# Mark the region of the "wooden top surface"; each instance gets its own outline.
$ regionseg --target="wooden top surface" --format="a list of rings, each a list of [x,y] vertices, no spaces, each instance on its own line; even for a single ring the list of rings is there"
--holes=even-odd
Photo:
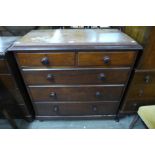
[[[82,48],[92,48],[98,47],[102,49],[103,48],[108,47],[108,48],[112,47],[117,49],[117,47],[121,48],[122,47],[129,49],[131,48],[135,48],[140,49],[141,47],[138,43],[127,35],[118,30],[114,29],[59,29],[55,30],[34,30],[30,32],[14,43],[14,44],[13,48],[20,49],[24,48],[22,47],[28,48],[32,48],[32,49],[41,47],[46,49],[47,48],[71,48],[75,49]]]
[[[6,50],[7,50],[8,46],[9,48],[13,43],[15,41],[21,37],[16,37],[8,36],[10,37],[0,36],[0,55],[4,55]]]

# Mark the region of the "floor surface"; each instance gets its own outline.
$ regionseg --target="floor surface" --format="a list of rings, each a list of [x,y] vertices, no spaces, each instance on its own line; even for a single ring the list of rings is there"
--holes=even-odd
[[[16,120],[16,122],[19,128],[22,129],[128,129],[131,122],[134,116],[127,116],[123,118],[121,118],[119,122],[116,122],[116,121],[112,119],[113,120],[60,120],[42,121],[36,120],[30,123],[23,120]],[[0,129],[9,129],[11,128],[6,119],[0,119]],[[136,124],[134,128],[137,129],[144,129],[145,127],[141,121],[139,120]]]

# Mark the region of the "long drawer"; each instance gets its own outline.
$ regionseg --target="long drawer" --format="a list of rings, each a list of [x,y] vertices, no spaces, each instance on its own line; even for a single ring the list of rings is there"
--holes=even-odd
[[[126,103],[122,108],[121,112],[137,112],[137,111],[140,106],[149,105],[154,105],[155,104],[155,100],[145,100],[141,99],[137,100],[132,99],[127,101],[126,102]]]
[[[21,95],[21,93],[16,84],[11,74],[4,74],[0,75],[0,82],[3,86],[4,87],[6,88],[9,93],[11,93],[12,97],[14,97],[16,100],[18,104],[25,104],[23,99]]]
[[[114,85],[110,86],[108,85],[102,86],[104,85],[96,86],[92,85],[78,86],[71,86],[65,85],[63,86],[54,85],[50,86],[30,86],[29,89],[33,101],[95,101],[99,100],[110,101],[119,101],[121,97],[123,91],[124,85]]]
[[[12,117],[15,118],[21,118],[19,119],[27,117],[31,117],[31,116],[26,106],[22,104],[21,105],[17,105],[11,102],[11,100],[8,100],[10,101],[6,103],[5,108],[7,108],[7,110]],[[0,115],[0,116],[4,117],[1,112]]]
[[[133,85],[142,84],[149,84],[147,85],[155,84],[155,70],[136,70],[135,73],[133,81]]]
[[[12,75],[10,74],[0,74],[0,80],[3,85],[9,90],[11,89],[15,89],[17,87],[14,80]]]
[[[7,62],[5,59],[0,59],[0,74],[6,74],[10,73],[10,71],[8,67]]]
[[[36,114],[36,116],[52,116],[57,115],[68,116],[73,115],[71,116],[86,115],[112,115],[116,114],[117,109],[119,104],[119,102],[92,102],[82,103],[75,102],[73,103],[33,103],[35,108]]]
[[[59,52],[53,53],[55,52],[51,53],[44,52],[40,53],[16,53],[16,57],[18,62],[20,66],[25,67],[45,67],[62,66],[74,66],[75,64],[75,53],[73,52]]]
[[[143,100],[148,99],[154,99],[155,101],[155,84],[148,85],[144,84],[140,84],[132,86],[132,90],[129,91],[128,95],[128,99],[136,99],[134,100],[141,99],[145,99]]]
[[[85,68],[77,69],[74,68],[70,69],[27,69],[23,69],[24,78],[25,78],[27,84],[30,85],[36,85],[55,84],[124,84],[127,80],[130,72],[130,68],[118,69],[120,68],[110,69],[98,69],[100,68],[94,69],[88,69],[90,68],[83,69]]]
[[[79,52],[78,55],[78,66],[95,66],[112,67],[125,67],[132,66],[132,65],[134,61],[136,56],[136,52],[130,52],[132,51],[128,52],[127,51],[125,52],[119,52],[121,51],[115,52],[117,51],[113,52],[108,52],[108,51],[106,52]]]

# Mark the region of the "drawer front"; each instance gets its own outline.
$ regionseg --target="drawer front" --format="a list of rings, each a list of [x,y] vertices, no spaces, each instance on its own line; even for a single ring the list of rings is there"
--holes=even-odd
[[[9,90],[17,88],[16,87],[16,85],[14,80],[12,76],[13,75],[8,75],[2,74],[4,75],[0,75],[0,81],[3,85],[4,86]]]
[[[63,116],[70,116],[87,115],[115,115],[119,104],[119,102],[98,102],[100,103],[95,102],[91,103],[90,102],[88,103],[34,103],[34,106],[36,110],[36,115],[39,116],[56,116],[54,115]]]
[[[6,61],[5,59],[0,59],[0,74],[6,74],[10,72]]]
[[[25,105],[17,105],[11,102],[11,99],[10,102],[7,102],[6,105],[7,110],[11,116],[11,117],[16,118],[21,118],[22,119],[27,116],[31,116],[30,115]],[[0,112],[0,116],[1,116],[5,117],[2,115],[1,114]]]
[[[10,96],[11,99],[13,97],[17,102],[17,104],[21,104],[19,105],[24,104],[25,104],[24,100],[19,89],[18,89],[12,76],[13,75],[0,75],[0,86],[2,83],[3,87],[5,87],[7,89],[8,93],[8,97]]]
[[[27,117],[25,116],[30,116],[30,114],[26,106],[24,105],[19,105],[19,106],[21,110],[22,116]]]
[[[150,71],[140,70],[136,70],[135,73],[133,81],[133,85],[137,84],[135,85],[140,84],[145,84],[150,85],[151,84],[155,84],[155,71]]]
[[[27,84],[29,85],[33,85],[52,84],[123,84],[127,81],[130,71],[130,69],[79,69],[57,70],[53,69],[45,70],[31,70],[27,69],[29,70],[24,70],[23,74]]]
[[[51,87],[30,87],[30,91],[32,98],[33,101],[95,101],[99,100],[110,101],[119,101],[123,90],[123,86],[83,86],[75,87],[69,86],[65,87],[59,86],[55,86]]]
[[[136,99],[134,100],[139,99],[145,99],[143,100],[148,99],[154,99],[155,101],[155,84],[147,85],[143,84],[139,85],[141,84],[132,86],[132,90],[131,88],[130,91],[128,93],[128,99]]]
[[[78,55],[78,66],[95,66],[112,67],[123,67],[132,66],[132,65],[134,62],[136,55],[136,53],[134,52],[79,52]]]
[[[75,61],[75,53],[73,52],[68,52],[60,53],[62,52],[54,53],[47,53],[43,52],[45,53],[16,53],[16,57],[20,66],[25,67],[45,67],[62,66],[74,66],[75,62],[74,59]]]
[[[137,112],[137,111],[140,106],[151,105],[155,105],[155,100],[127,100],[129,101],[125,102],[124,107],[122,109],[123,112]]]
[[[150,105],[155,104],[155,72],[153,71],[140,70],[136,70],[134,76],[134,77],[131,83],[122,107],[121,111],[122,113],[129,112],[129,113],[136,112],[140,106],[146,105]]]

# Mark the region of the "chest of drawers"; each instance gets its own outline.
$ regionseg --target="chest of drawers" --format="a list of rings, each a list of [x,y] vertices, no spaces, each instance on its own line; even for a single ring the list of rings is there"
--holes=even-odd
[[[4,88],[6,93],[5,95],[7,96],[8,100],[4,100],[4,94],[0,94],[1,98],[1,102],[4,102],[0,104],[4,104],[7,110],[11,115],[12,116],[16,118],[24,118],[28,120],[32,119],[32,115],[27,106],[25,102],[18,86],[14,76],[13,75],[7,59],[6,56],[6,52],[8,48],[12,45],[15,40],[19,39],[19,37],[0,37],[0,84],[1,84],[0,88],[1,92],[4,92]]]
[[[124,100],[124,103],[121,110],[121,114],[130,113],[135,113],[138,109],[140,106],[147,105],[154,105],[155,103],[155,91],[154,93],[155,87],[155,73],[154,71],[140,70],[136,70],[134,74],[134,76],[132,80],[128,90],[126,96]]]
[[[155,29],[153,26],[150,30],[147,40],[147,41],[145,45],[144,50],[136,67],[135,68],[132,79],[130,82],[127,92],[124,99],[122,107],[120,110],[120,114],[128,114],[137,112],[137,111],[140,106],[147,105],[154,105],[155,103],[155,43]]]
[[[91,117],[112,117],[116,116],[120,104],[133,67],[135,63],[138,51],[142,49],[140,45],[126,35],[117,30],[77,30],[39,30],[30,32],[13,45],[9,51],[13,53],[23,78],[26,87],[33,105],[37,119],[43,119],[79,117],[86,118]]]

